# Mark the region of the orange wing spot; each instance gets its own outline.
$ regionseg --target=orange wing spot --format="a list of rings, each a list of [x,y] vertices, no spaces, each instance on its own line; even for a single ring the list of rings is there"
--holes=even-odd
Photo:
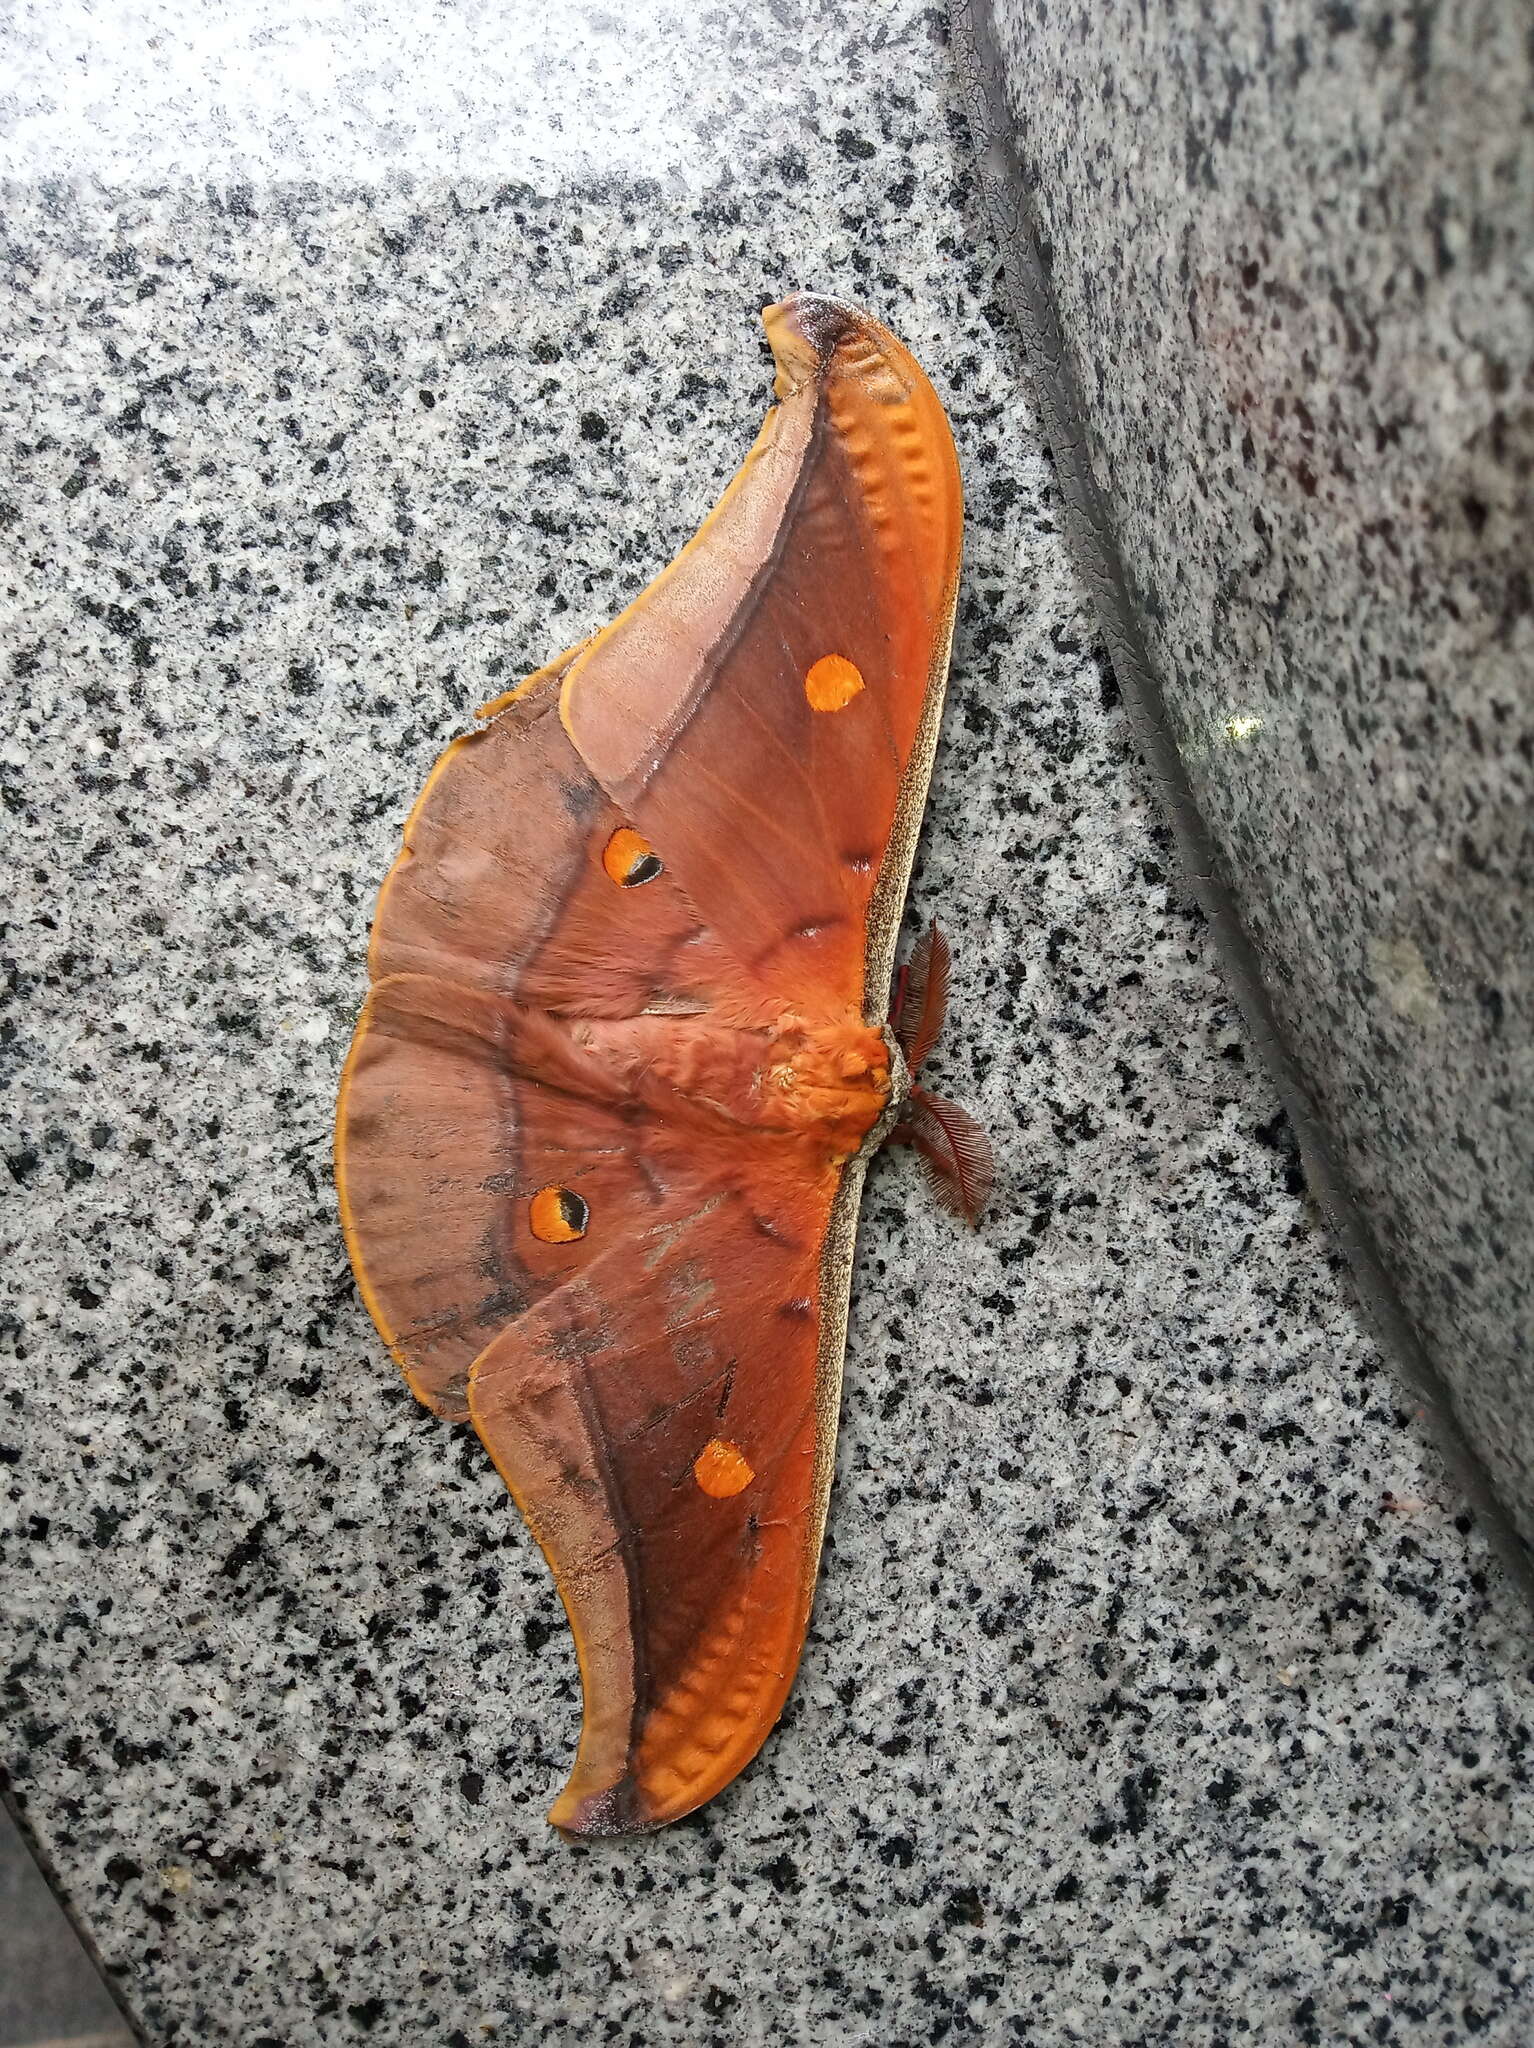
[[[635,887],[652,880],[662,872],[663,864],[653,848],[641,835],[627,827],[619,827],[608,839],[602,855],[602,865],[609,878],[622,887]]]
[[[820,713],[843,710],[865,687],[864,678],[855,664],[844,656],[828,655],[817,660],[806,673],[804,685],[810,707]]]
[[[726,1441],[714,1439],[707,1444],[693,1465],[695,1479],[702,1490],[712,1498],[728,1498],[742,1491],[755,1477],[753,1469],[738,1447]]]
[[[566,1188],[551,1185],[536,1193],[529,1204],[529,1224],[534,1236],[546,1243],[569,1243],[584,1237],[589,1221],[589,1206],[580,1195]]]

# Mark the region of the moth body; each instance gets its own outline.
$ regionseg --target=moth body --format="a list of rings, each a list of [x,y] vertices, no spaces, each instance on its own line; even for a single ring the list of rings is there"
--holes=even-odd
[[[895,947],[941,714],[957,590],[962,510],[957,464],[942,407],[919,366],[886,328],[837,301],[803,294],[765,312],[779,402],[706,526],[615,622],[485,708],[489,723],[447,749],[412,813],[374,919],[368,996],[342,1081],[336,1171],[346,1238],[365,1301],[418,1396],[447,1417],[472,1421],[548,1558],[573,1627],[585,1710],[575,1766],[549,1817],[572,1834],[626,1833],[662,1825],[711,1798],[754,1757],[781,1711],[805,1640],[831,1480],[854,1242],[865,1161],[887,1135],[911,1143],[940,1177],[967,1143],[958,1111],[912,1087],[941,1005],[889,1002]],[[970,1145],[960,1204],[973,1215],[981,1176]]]
[[[751,1132],[821,1138],[837,1152],[856,1151],[892,1099],[890,1055],[883,1033],[850,1016],[828,1021],[784,1012],[768,1025],[721,1024],[709,1016],[643,1015],[634,1019],[585,1021],[571,1035],[585,1056],[607,1069],[611,1090],[682,1118],[701,1116]],[[538,1079],[563,1068],[551,1056],[544,1072],[520,1055],[527,1078]]]

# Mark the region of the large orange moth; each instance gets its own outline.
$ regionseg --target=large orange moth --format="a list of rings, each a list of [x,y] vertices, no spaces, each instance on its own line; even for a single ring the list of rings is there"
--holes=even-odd
[[[955,1206],[973,1218],[990,1179],[986,1141],[964,1113],[913,1086],[945,1006],[948,954],[934,932],[917,948],[890,1005],[894,951],[943,703],[958,583],[962,512],[956,457],[941,403],[908,351],[874,320],[823,297],[800,296],[765,311],[777,398],[748,457],[697,536],[617,621],[484,709],[487,725],[447,749],[415,807],[375,912],[368,995],[340,1089],[337,1159],[344,1231],[366,1305],[420,1399],[446,1417],[472,1420],[551,1564],[577,1643],[585,1706],[578,1756],[549,1818],[572,1834],[619,1834],[663,1825],[713,1797],[753,1758],[781,1712],[806,1634],[830,1489],[856,1221],[867,1160],[886,1139],[913,1144]]]

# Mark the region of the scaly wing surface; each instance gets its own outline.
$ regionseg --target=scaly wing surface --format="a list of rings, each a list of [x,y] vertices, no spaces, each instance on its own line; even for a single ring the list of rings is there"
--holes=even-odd
[[[754,1755],[782,1707],[807,1627],[832,1469],[850,1266],[863,1167],[814,1138],[725,1119],[612,1047],[636,1019],[650,1032],[707,1025],[766,1038],[782,1018],[880,1020],[940,713],[957,583],[961,501],[951,442],[938,400],[910,355],[879,325],[828,300],[800,298],[767,312],[780,398],[743,469],[697,538],[615,624],[501,701],[489,726],[450,748],[426,786],[379,904],[370,959],[374,981],[343,1080],[336,1157],[347,1241],[369,1308],[421,1398],[451,1417],[470,1414],[550,1560],[580,1648],[586,1718],[575,1770],[551,1817],[573,1832],[617,1832],[658,1825],[708,1799]]]

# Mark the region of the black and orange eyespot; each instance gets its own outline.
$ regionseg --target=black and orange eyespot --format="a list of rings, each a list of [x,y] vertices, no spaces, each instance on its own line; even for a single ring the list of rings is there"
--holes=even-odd
[[[529,1222],[533,1235],[541,1241],[549,1243],[568,1243],[578,1240],[586,1233],[590,1213],[589,1206],[582,1196],[568,1188],[553,1186],[541,1189],[529,1203]]]
[[[653,880],[663,872],[663,863],[648,842],[629,827],[620,827],[611,835],[603,851],[602,864],[609,878],[622,887],[631,888]]]

